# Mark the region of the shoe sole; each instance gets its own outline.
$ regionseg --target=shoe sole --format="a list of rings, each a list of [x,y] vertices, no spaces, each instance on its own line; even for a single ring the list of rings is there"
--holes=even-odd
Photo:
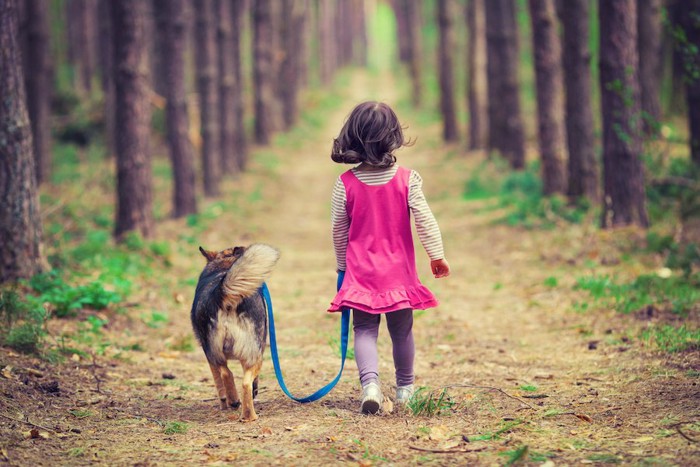
[[[380,403],[374,400],[367,400],[362,403],[361,410],[363,414],[374,414],[378,412],[380,408]]]

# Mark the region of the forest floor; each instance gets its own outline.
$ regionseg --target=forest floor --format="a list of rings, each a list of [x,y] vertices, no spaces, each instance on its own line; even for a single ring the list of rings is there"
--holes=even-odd
[[[530,465],[618,464],[633,465],[700,465],[700,359],[697,351],[664,355],[630,337],[651,321],[666,317],[642,313],[622,316],[612,311],[574,312],[572,304],[583,296],[571,286],[585,273],[634,275],[655,266],[620,260],[622,246],[644,237],[634,230],[601,232],[593,225],[564,226],[553,230],[523,230],[493,223],[497,211],[481,209],[484,202],[462,200],[467,175],[483,160],[484,154],[467,154],[459,147],[442,147],[437,122],[415,122],[412,115],[400,115],[417,144],[398,153],[399,163],[417,170],[424,178],[424,190],[441,227],[452,275],[435,281],[417,244],[420,278],[440,298],[440,308],[415,313],[416,385],[449,397],[439,414],[414,415],[403,408],[368,417],[359,413],[359,386],[354,360],[349,360],[338,386],[320,402],[301,405],[285,397],[277,384],[267,351],[256,405],[259,421],[239,423],[237,411],[220,411],[208,366],[199,347],[179,351],[174,343],[191,340],[189,312],[194,286],[163,290],[161,277],[147,278],[127,301],[135,306],[125,313],[107,313],[106,340],[139,343],[137,348],[91,358],[75,357],[57,365],[0,348],[0,461],[13,465],[330,465],[344,463],[364,465],[502,465],[512,461]],[[400,96],[390,77],[354,72],[340,102],[313,133],[292,132],[266,148],[256,148],[250,170],[223,190],[240,200],[236,209],[224,209],[196,242],[210,250],[262,241],[278,247],[283,255],[268,283],[275,307],[278,345],[287,386],[296,395],[307,395],[332,379],[339,368],[337,341],[339,316],[325,313],[335,288],[335,267],[329,230],[329,198],[334,179],[345,168],[332,163],[328,156],[332,140],[354,104],[372,97],[394,104]],[[172,256],[172,265],[162,275],[194,283],[205,262],[194,245]],[[383,324],[379,338],[381,382],[390,399],[395,389],[390,340]],[[159,327],[148,327],[136,317],[143,309],[167,310],[169,319]],[[176,243],[185,227],[181,220],[161,223],[157,237]],[[69,323],[50,323],[56,333]],[[231,368],[240,382],[241,370],[234,364]],[[544,285],[554,276],[558,287]]]

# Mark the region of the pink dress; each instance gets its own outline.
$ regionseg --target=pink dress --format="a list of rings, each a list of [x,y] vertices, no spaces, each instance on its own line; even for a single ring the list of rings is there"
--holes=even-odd
[[[347,268],[343,284],[332,302],[328,311],[339,311],[345,307],[376,314],[406,309],[424,309],[437,306],[437,300],[430,290],[418,281],[408,199],[410,170],[399,166],[395,175],[387,184],[375,186],[365,185],[349,170],[340,176],[346,191],[346,207],[350,223],[346,256]]]

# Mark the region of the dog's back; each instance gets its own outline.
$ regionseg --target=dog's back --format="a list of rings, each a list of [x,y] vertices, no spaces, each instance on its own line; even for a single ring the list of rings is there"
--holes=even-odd
[[[244,407],[242,418],[248,420],[257,419],[252,404],[252,394],[247,394],[260,369],[267,336],[267,320],[265,306],[258,290],[278,259],[280,254],[273,248],[266,245],[254,244],[247,248],[238,247],[213,253],[199,248],[208,261],[199,279],[191,312],[191,320],[195,334],[200,342],[211,368],[223,407],[228,406],[238,407],[238,399],[232,375],[227,366],[227,359],[240,360],[244,370]]]

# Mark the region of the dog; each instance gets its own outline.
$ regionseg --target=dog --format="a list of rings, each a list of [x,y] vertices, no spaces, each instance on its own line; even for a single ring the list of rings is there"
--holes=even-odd
[[[199,278],[191,312],[191,319],[194,332],[202,347],[211,370],[222,410],[230,408],[237,409],[241,404],[236,388],[233,375],[226,364],[229,359],[239,360],[243,369],[241,421],[248,422],[258,419],[252,399],[257,395],[258,377],[262,364],[267,335],[267,322],[266,309],[259,290],[265,280],[270,274],[280,255],[277,249],[264,244],[253,244],[247,247],[233,247],[218,252],[206,250],[200,246],[199,251],[208,260]]]

